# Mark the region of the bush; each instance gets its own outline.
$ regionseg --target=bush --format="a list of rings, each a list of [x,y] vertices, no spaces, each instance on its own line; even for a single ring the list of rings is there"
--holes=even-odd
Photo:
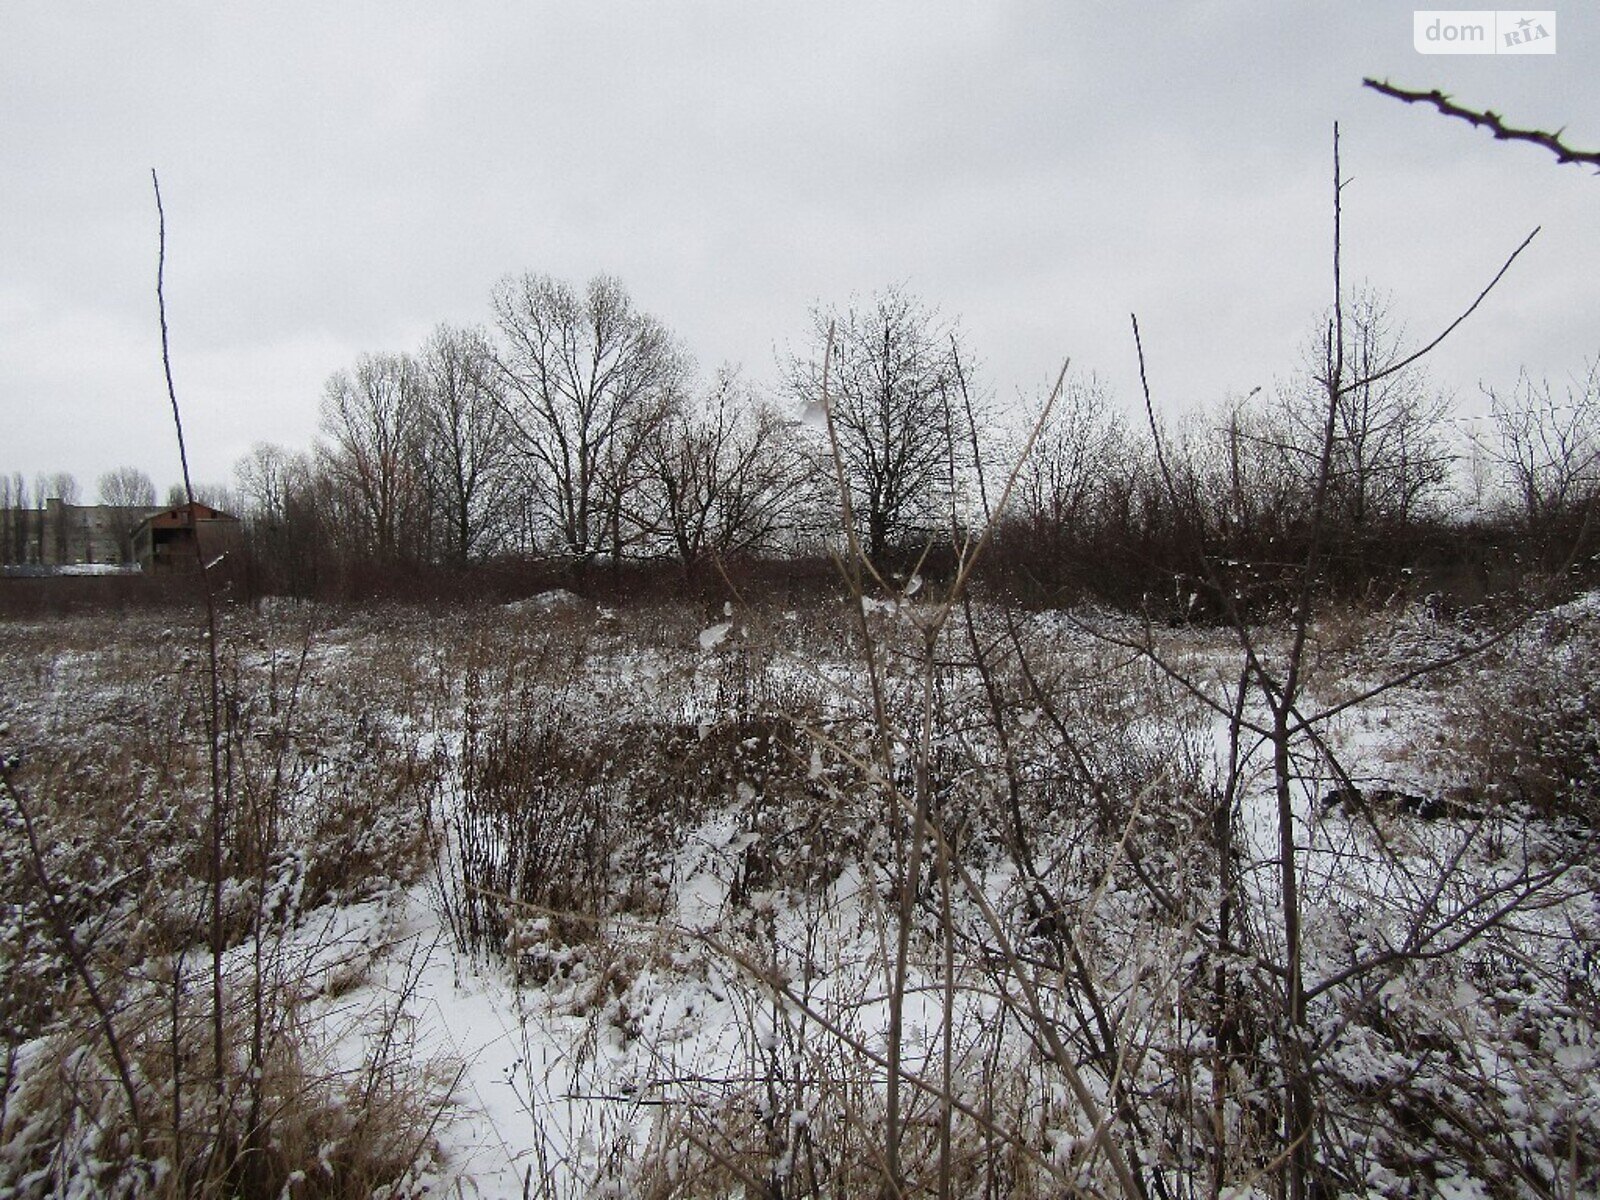
[[[1591,830],[1600,827],[1600,640],[1600,593],[1593,593],[1534,620],[1480,663],[1452,703],[1454,733],[1443,749],[1458,760],[1441,762],[1442,771],[1490,803],[1522,806],[1539,817],[1574,821]]]

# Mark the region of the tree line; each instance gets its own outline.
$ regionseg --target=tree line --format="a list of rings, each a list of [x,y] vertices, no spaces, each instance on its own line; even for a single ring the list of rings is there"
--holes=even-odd
[[[1233,601],[1245,610],[1286,601],[1285,584],[1317,536],[1325,590],[1376,599],[1439,590],[1473,601],[1533,574],[1590,567],[1597,547],[1590,525],[1600,485],[1600,359],[1562,389],[1524,373],[1510,391],[1484,387],[1490,412],[1481,420],[1462,420],[1419,363],[1405,364],[1405,336],[1386,298],[1366,290],[1349,301],[1342,321],[1345,345],[1336,346],[1331,321],[1310,341],[1298,370],[1274,387],[1163,420],[1151,411],[1135,422],[1120,414],[1094,379],[1071,382],[1051,413],[1020,476],[1021,490],[1000,530],[1001,570],[1047,590],[1087,591],[1120,605],[1154,598],[1181,614],[1220,602],[1204,562],[1224,563]],[[1317,460],[1330,416],[1332,428],[1321,528],[1312,529]],[[1324,384],[1336,366],[1362,383],[1329,405]]]
[[[439,326],[417,353],[371,353],[329,379],[322,402],[321,438],[310,452],[259,443],[236,469],[235,495],[249,524],[256,562],[275,584],[313,591],[345,573],[534,559],[581,575],[598,564],[670,563],[692,580],[712,575],[714,564],[823,556],[840,529],[835,446],[855,518],[876,561],[889,563],[973,520],[971,435],[989,443],[993,430],[958,425],[961,343],[954,325],[898,288],[840,309],[816,310],[806,350],[786,357],[777,389],[758,389],[733,365],[701,379],[686,348],[658,319],[638,309],[618,279],[597,276],[582,287],[530,273],[505,279],[494,289],[492,330]]]
[[[1419,363],[1386,372],[1405,340],[1388,300],[1368,290],[1351,298],[1340,347],[1326,324],[1285,381],[1178,417],[1127,416],[1094,376],[1069,376],[1056,399],[1000,404],[981,379],[958,324],[900,288],[812,312],[801,350],[781,356],[776,384],[762,389],[729,365],[702,379],[685,345],[608,275],[579,286],[531,273],[503,279],[493,291],[491,328],[438,327],[417,352],[368,353],[326,381],[317,443],[306,451],[260,442],[236,466],[232,489],[203,489],[204,498],[244,519],[253,588],[332,595],[426,573],[533,560],[582,577],[598,564],[659,563],[701,581],[734,563],[826,559],[849,521],[867,558],[887,571],[937,570],[959,540],[983,525],[1029,439],[989,565],[991,579],[1041,598],[1090,594],[1119,604],[1152,600],[1187,613],[1206,600],[1197,562],[1205,554],[1232,562],[1242,601],[1272,600],[1279,565],[1300,561],[1326,401],[1317,379],[1337,357],[1369,381],[1337,404],[1325,531],[1329,583],[1357,590],[1396,586],[1419,568],[1449,564],[1485,578],[1495,568],[1550,570],[1593,551],[1586,521],[1600,487],[1600,360],[1562,389],[1525,374],[1510,391],[1489,391],[1490,418],[1465,432]],[[100,480],[102,503],[154,504],[156,490],[142,473],[127,467]],[[78,487],[70,476],[39,479],[33,492],[75,502]],[[0,509],[26,507],[22,478],[0,479]]]

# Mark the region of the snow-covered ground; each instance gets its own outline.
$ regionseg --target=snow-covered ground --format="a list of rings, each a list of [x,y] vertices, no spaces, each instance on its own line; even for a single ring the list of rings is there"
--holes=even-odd
[[[850,609],[709,612],[686,605],[608,611],[564,594],[490,610],[349,612],[283,603],[228,618],[223,659],[234,837],[263,804],[276,821],[257,876],[231,880],[229,974],[244,979],[267,945],[305,1036],[348,1075],[395,1067],[444,1099],[419,1139],[431,1146],[397,1191],[468,1196],[854,1194],[883,1172],[890,1054],[900,1054],[900,1169],[910,1190],[1003,1191],[1116,1186],[1116,1164],[1164,1181],[1222,1179],[1241,1196],[1274,1160],[1286,1033],[1278,810],[1264,695],[1248,694],[1233,726],[1242,650],[1225,630],[1147,628],[1109,613],[979,614],[978,627],[945,630],[930,671],[918,650],[933,599],[870,605],[881,720]],[[1599,913],[1591,868],[1593,777],[1571,779],[1559,812],[1538,772],[1580,770],[1591,750],[1600,601],[1590,595],[1545,615],[1445,671],[1406,676],[1485,633],[1416,612],[1339,615],[1313,630],[1303,716],[1338,709],[1294,739],[1291,796],[1308,999],[1303,1034],[1319,1102],[1318,1157],[1344,1189],[1379,1195],[1563,1195],[1600,1185]],[[185,617],[0,624],[0,750],[18,759],[8,775],[50,836],[49,867],[115,916],[80,925],[86,971],[125,970],[137,938],[110,931],[156,897],[193,905],[195,861],[176,854],[160,889],[108,885],[148,852],[132,827],[87,853],[117,815],[158,806],[150,838],[204,837],[204,656]],[[68,999],[11,988],[0,1195],[47,1194],[18,1106]],[[63,969],[16,821],[8,814],[6,964],[19,980]],[[911,821],[920,796],[930,821],[902,938]],[[205,963],[203,927],[178,914],[163,945]],[[1258,630],[1256,651],[1270,663],[1285,653],[1284,631]]]

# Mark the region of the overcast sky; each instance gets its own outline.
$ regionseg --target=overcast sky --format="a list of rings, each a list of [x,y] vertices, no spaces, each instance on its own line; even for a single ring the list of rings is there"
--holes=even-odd
[[[488,323],[494,281],[530,269],[575,281],[610,272],[688,345],[704,375],[735,361],[755,383],[776,382],[775,355],[804,342],[810,308],[898,283],[960,322],[988,389],[1003,400],[1037,395],[1067,356],[1134,405],[1138,377],[1127,315],[1138,312],[1158,401],[1172,410],[1272,386],[1294,370],[1317,314],[1330,303],[1330,127],[1342,123],[1347,277],[1393,292],[1395,312],[1419,338],[1451,320],[1535,224],[1545,229],[1490,302],[1433,360],[1432,376],[1467,412],[1482,411],[1479,382],[1509,387],[1522,366],[1561,381],[1600,351],[1600,177],[1360,87],[1364,74],[1445,90],[1521,124],[1566,128],[1573,144],[1600,148],[1600,11],[1590,2],[1559,7],[1556,56],[1421,56],[1412,49],[1412,4],[1188,1],[1180,3],[770,3],[754,0],[529,3],[56,3],[0,5],[0,471],[76,473],[90,499],[99,473],[126,463],[146,469],[163,491],[178,475],[160,363],[154,292],[157,235],[149,169],[160,171],[169,235],[167,294],[176,380],[197,481],[224,483],[253,441],[310,446],[325,378],[366,352],[416,349],[437,322]]]

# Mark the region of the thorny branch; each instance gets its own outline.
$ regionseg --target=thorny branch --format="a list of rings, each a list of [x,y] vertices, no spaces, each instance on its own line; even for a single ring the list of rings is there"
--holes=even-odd
[[[1562,140],[1563,129],[1550,133],[1546,131],[1508,126],[1500,115],[1490,110],[1477,111],[1457,105],[1439,89],[1416,91],[1401,88],[1386,82],[1367,77],[1363,79],[1363,85],[1380,93],[1405,102],[1431,104],[1442,114],[1464,120],[1473,126],[1487,128],[1500,140],[1526,141],[1543,147],[1555,155],[1558,163],[1572,163],[1595,166],[1600,172],[1600,151],[1582,151],[1566,145]]]

